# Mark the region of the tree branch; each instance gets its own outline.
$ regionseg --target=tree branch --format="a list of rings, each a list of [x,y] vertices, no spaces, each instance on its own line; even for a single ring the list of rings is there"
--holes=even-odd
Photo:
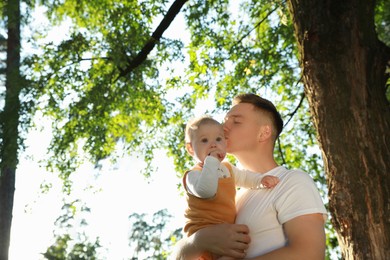
[[[144,46],[140,52],[131,60],[129,60],[129,64],[125,69],[121,69],[121,72],[118,78],[125,76],[145,61],[150,52],[151,52],[156,44],[160,39],[165,31],[169,26],[176,16],[180,11],[182,7],[188,0],[176,0],[169,9],[167,13],[159,25],[151,36],[149,40]]]

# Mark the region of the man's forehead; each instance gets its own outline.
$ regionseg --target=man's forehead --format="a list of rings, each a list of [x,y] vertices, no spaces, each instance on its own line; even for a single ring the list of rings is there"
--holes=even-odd
[[[227,119],[240,118],[244,118],[244,115],[239,113],[232,112],[228,112],[225,117],[225,122]]]
[[[229,111],[226,115],[226,117],[224,118],[231,117],[242,117],[247,113],[250,111],[253,111],[254,108],[252,104],[246,103],[241,103],[234,105]]]

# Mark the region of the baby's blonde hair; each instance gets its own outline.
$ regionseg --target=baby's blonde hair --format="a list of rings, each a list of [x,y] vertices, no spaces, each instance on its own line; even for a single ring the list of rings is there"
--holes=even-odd
[[[185,142],[190,144],[193,137],[193,135],[198,129],[201,125],[210,124],[212,124],[217,125],[222,127],[221,123],[211,117],[207,115],[199,117],[193,119],[187,123],[185,131]]]

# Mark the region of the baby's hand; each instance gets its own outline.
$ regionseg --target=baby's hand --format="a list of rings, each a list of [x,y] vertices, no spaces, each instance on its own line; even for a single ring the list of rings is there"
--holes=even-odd
[[[211,152],[207,155],[212,156],[216,158],[220,161],[221,161],[225,158],[226,154],[225,152],[219,151],[215,151]]]
[[[272,188],[276,186],[279,182],[280,181],[278,177],[269,175],[266,176],[265,175],[261,181],[261,185],[265,188]]]

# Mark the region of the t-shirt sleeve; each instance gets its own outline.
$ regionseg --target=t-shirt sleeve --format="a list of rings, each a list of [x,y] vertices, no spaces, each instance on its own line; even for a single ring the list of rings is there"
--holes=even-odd
[[[281,181],[278,185],[280,186],[278,191],[280,194],[275,201],[275,208],[277,212],[279,222],[282,224],[298,216],[309,214],[320,213],[324,215],[324,222],[327,217],[327,212],[318,190],[313,180],[307,173],[299,171],[291,171]]]

